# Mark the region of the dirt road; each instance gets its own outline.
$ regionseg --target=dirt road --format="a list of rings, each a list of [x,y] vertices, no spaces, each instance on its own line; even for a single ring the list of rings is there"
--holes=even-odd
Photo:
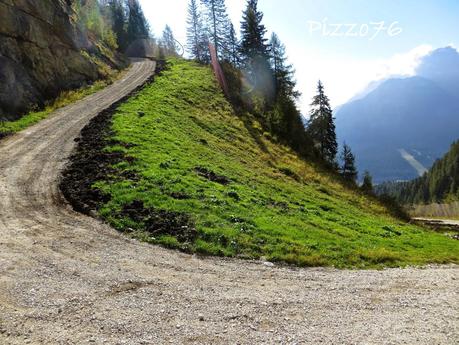
[[[73,212],[65,203],[57,187],[60,173],[74,145],[73,140],[90,118],[147,79],[154,67],[150,61],[135,63],[126,77],[103,91],[73,105],[57,111],[52,117],[0,143],[0,344],[293,344],[457,344],[459,340],[459,269],[455,266],[375,271],[344,271],[329,269],[298,269],[273,266],[267,263],[212,258],[202,259],[130,240],[98,221]]]
[[[452,227],[458,227],[459,229],[459,220],[452,220],[436,218],[425,218],[417,217],[412,219],[414,220],[412,221],[423,223],[425,223],[429,225],[435,225],[447,227],[449,226]]]

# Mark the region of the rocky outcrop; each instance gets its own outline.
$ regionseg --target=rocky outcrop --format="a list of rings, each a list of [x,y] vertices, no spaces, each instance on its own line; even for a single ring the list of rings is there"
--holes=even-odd
[[[108,56],[102,45],[88,33],[78,27],[76,16],[71,6],[72,0],[0,0],[0,120],[10,120],[18,118],[33,106],[42,106],[46,100],[54,98],[63,90],[72,89],[106,76],[107,66],[114,67],[120,67],[123,62],[115,56]]]

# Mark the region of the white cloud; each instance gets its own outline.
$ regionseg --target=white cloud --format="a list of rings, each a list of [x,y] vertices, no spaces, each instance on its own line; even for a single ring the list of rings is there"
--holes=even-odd
[[[332,106],[335,107],[341,105],[360,92],[367,87],[369,83],[394,76],[412,76],[422,57],[426,55],[432,51],[432,47],[428,45],[421,45],[409,51],[404,53],[397,54],[387,59],[364,60],[344,57],[325,56],[304,51],[300,48],[294,49],[289,49],[291,61],[296,67],[297,73],[298,87],[303,95],[300,104],[302,112],[306,115],[309,109],[309,104],[314,94],[317,80],[321,79],[325,85],[326,91],[331,100]]]
[[[395,55],[386,61],[381,61],[381,67],[377,71],[377,79],[382,79],[392,75],[402,75],[411,76],[415,74],[416,67],[418,66],[422,58],[428,54],[433,50],[432,46],[428,45],[421,45],[405,53]]]

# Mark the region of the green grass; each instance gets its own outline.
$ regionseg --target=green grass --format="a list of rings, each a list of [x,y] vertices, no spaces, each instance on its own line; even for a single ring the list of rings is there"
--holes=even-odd
[[[76,90],[64,91],[54,100],[47,104],[44,109],[31,111],[19,119],[14,121],[0,121],[0,138],[2,135],[14,134],[32,125],[33,125],[46,118],[55,110],[73,103],[101,90],[119,78],[122,72],[113,72],[113,70],[107,79],[97,81],[92,84]]]
[[[386,209],[375,200],[343,186],[331,176],[320,172],[313,165],[301,160],[289,149],[273,142],[250,114],[235,114],[216,85],[211,69],[186,61],[174,60],[169,63],[169,68],[149,86],[118,109],[113,120],[114,139],[121,142],[106,149],[121,152],[135,159],[118,164],[118,174],[93,185],[112,197],[98,212],[115,227],[145,241],[187,251],[205,254],[256,259],[262,258],[302,266],[328,266],[361,268],[459,262],[459,242],[392,218]],[[135,200],[142,201],[147,207],[190,214],[199,234],[193,241],[185,242],[169,235],[152,236],[144,230],[144,222],[121,216],[120,209]],[[196,167],[201,167],[230,179],[227,185],[212,182],[196,172]],[[126,174],[127,169],[135,174]]]

